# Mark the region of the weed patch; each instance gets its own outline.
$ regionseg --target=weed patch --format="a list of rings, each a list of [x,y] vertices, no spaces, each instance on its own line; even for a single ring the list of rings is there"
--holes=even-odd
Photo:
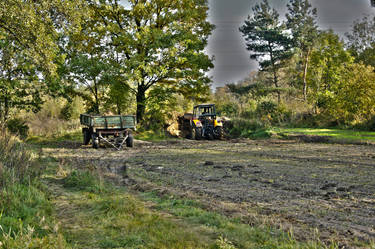
[[[78,170],[73,170],[64,180],[64,187],[79,190],[96,193],[99,193],[106,190],[104,186],[103,181],[99,175],[95,173],[95,175],[88,171]]]

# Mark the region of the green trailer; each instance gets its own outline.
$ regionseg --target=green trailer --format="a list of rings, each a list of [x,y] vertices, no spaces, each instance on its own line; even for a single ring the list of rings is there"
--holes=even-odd
[[[92,147],[97,149],[102,141],[108,144],[118,150],[121,150],[124,144],[128,147],[133,147],[133,138],[132,131],[136,131],[136,117],[133,115],[115,115],[107,116],[84,114],[80,114],[80,124],[86,127],[82,128],[83,137],[83,141],[84,145],[88,145],[91,140]]]

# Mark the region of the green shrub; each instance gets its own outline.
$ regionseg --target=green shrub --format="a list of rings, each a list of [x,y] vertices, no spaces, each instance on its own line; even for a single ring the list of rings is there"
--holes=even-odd
[[[263,123],[258,120],[238,119],[236,119],[232,121],[232,127],[229,131],[229,134],[234,137],[246,137],[250,138],[254,132],[261,130],[266,128],[266,127]]]
[[[64,187],[68,188],[72,188],[78,190],[86,191],[96,193],[103,192],[104,188],[102,181],[98,175],[95,175],[90,172],[86,170],[73,170],[64,180]]]
[[[272,101],[262,101],[258,106],[256,110],[256,113],[263,123],[270,125],[278,125],[284,123],[289,123],[291,120],[292,116],[292,112],[288,110],[286,106],[282,104],[277,104]]]
[[[372,118],[367,121],[364,122],[356,125],[354,127],[355,129],[371,131],[375,131],[375,114]]]
[[[9,131],[13,134],[18,135],[23,139],[27,138],[29,130],[29,128],[25,121],[19,118],[13,118],[15,119],[8,120],[7,123],[7,127]]]

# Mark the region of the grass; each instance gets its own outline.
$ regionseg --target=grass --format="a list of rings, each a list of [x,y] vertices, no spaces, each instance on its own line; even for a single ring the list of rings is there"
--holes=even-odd
[[[177,217],[185,220],[191,224],[202,226],[220,236],[216,241],[216,245],[220,245],[220,241],[226,244],[221,248],[260,248],[264,249],[283,248],[297,248],[301,249],[306,248],[339,248],[336,244],[332,243],[329,247],[319,241],[299,242],[293,238],[292,233],[288,233],[269,227],[256,227],[245,224],[238,218],[229,218],[217,213],[205,210],[198,202],[187,199],[179,199],[169,196],[160,197],[157,193],[153,192],[143,193],[142,196],[145,200],[151,201],[156,204],[154,208],[159,211],[170,213]]]
[[[326,136],[331,137],[336,140],[359,141],[375,141],[375,132],[358,131],[352,130],[329,129],[322,129],[300,128],[274,128],[273,130],[279,134],[289,135],[298,134],[309,135],[322,136]]]
[[[104,179],[100,172],[93,170],[77,170],[74,165],[61,165],[55,157],[47,157],[39,162],[44,165],[43,178],[37,178],[33,181],[20,182],[10,187],[2,188],[0,203],[1,210],[0,226],[0,248],[161,248],[204,248],[217,249],[254,248],[265,249],[270,248],[338,248],[334,243],[328,247],[319,241],[299,242],[291,234],[266,226],[251,226],[244,223],[241,219],[230,218],[215,212],[208,211],[196,201],[187,199],[181,199],[171,196],[159,196],[154,192],[147,192],[140,195],[135,195],[123,187],[115,186]],[[78,139],[78,134],[72,134],[56,138],[35,139],[36,143],[57,143],[72,139]],[[61,170],[65,174],[58,174]]]
[[[146,207],[146,203],[141,201],[129,194],[126,190],[109,185],[103,186],[97,176],[90,176],[89,172],[75,173],[78,171],[74,171],[62,182],[66,183],[61,186],[56,186],[61,194],[55,201],[56,206],[60,207],[59,218],[63,223],[64,236],[72,248],[190,248],[211,248],[210,244],[215,244],[215,242],[206,236],[198,233],[184,223],[157,212],[153,211]],[[94,185],[102,185],[102,191],[97,191]]]
[[[83,138],[82,132],[80,129],[79,131],[75,131],[70,133],[67,133],[63,135],[51,136],[44,137],[40,136],[30,136],[26,141],[27,143],[34,144],[42,144],[55,143],[67,141],[72,142],[81,142]]]
[[[139,131],[135,133],[135,138],[139,140],[147,141],[158,142],[168,140],[174,140],[177,138],[172,138],[172,137],[167,135],[165,131],[156,131],[150,130],[148,131]]]
[[[56,228],[56,221],[53,216],[53,206],[48,192],[44,185],[40,179],[43,169],[38,157],[27,147],[16,138],[0,130],[0,233],[0,248],[4,249],[23,248],[65,248],[65,241]]]

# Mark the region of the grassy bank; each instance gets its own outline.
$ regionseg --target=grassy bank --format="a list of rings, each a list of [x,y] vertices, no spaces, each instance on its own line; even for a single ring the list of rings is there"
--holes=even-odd
[[[273,128],[272,131],[280,135],[284,135],[288,136],[293,135],[304,135],[331,137],[333,140],[349,141],[347,142],[364,141],[375,142],[375,132],[361,131],[352,130],[330,129],[324,129],[302,128]]]

